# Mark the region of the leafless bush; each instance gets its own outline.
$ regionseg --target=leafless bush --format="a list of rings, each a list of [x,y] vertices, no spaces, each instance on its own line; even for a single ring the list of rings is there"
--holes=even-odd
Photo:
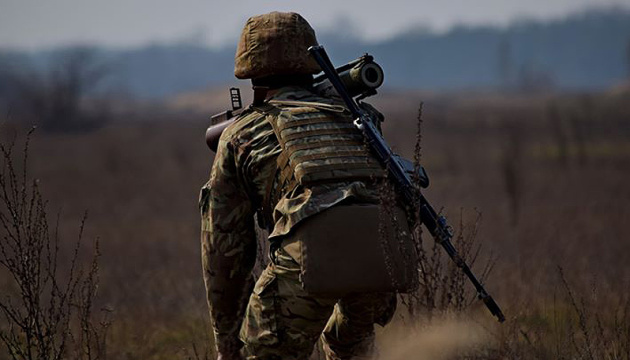
[[[105,359],[105,334],[110,321],[106,318],[99,324],[95,324],[93,311],[98,283],[98,241],[92,256],[90,267],[85,270],[80,263],[80,251],[82,246],[85,217],[81,221],[78,237],[72,244],[70,255],[63,248],[68,246],[59,234],[58,222],[51,228],[44,199],[39,189],[38,181],[31,178],[28,169],[28,148],[31,131],[28,135],[22,153],[22,161],[18,162],[15,153],[15,140],[8,144],[0,143],[0,150],[3,163],[0,175],[0,232],[2,236],[0,244],[0,278],[9,280],[3,287],[0,299],[0,314],[4,319],[0,329],[0,343],[6,348],[9,359]]]
[[[427,240],[421,239],[419,255],[420,277],[420,287],[418,293],[405,297],[405,302],[409,309],[411,314],[425,315],[431,317],[448,312],[461,313],[476,301],[476,294],[474,289],[470,286],[464,273],[448,258],[439,244],[432,239]],[[464,219],[465,214],[462,208],[456,236],[452,242],[462,258],[471,267],[475,266],[479,260],[483,250],[482,244],[477,237],[478,230],[481,223],[481,214],[477,213],[475,219],[468,223]],[[482,271],[478,274],[481,282],[488,278],[494,266],[495,260],[491,254],[482,267]]]
[[[417,293],[402,296],[401,299],[412,317],[423,315],[430,317],[449,311],[461,312],[475,301],[476,295],[471,286],[467,286],[467,279],[464,273],[449,259],[440,245],[433,239],[425,240],[422,236],[420,213],[418,208],[414,209],[415,227],[416,250],[419,256],[418,263],[420,275],[420,286]],[[453,240],[453,244],[464,261],[472,267],[476,264],[482,251],[482,246],[477,237],[478,230],[481,223],[481,213],[478,211],[471,225],[464,220],[464,212],[462,208],[456,236]],[[417,175],[421,162],[421,152],[423,103],[418,107],[416,142],[414,149],[414,165]],[[492,270],[495,261],[491,254],[480,275],[480,282],[486,279]],[[419,189],[419,178],[416,174],[413,180]]]
[[[504,332],[510,340],[505,342],[501,348],[502,352],[520,358],[552,359],[565,360],[575,359],[604,360],[630,360],[630,298],[627,293],[612,301],[602,302],[600,297],[607,295],[601,293],[595,280],[589,289],[576,290],[567,277],[562,267],[557,267],[558,294],[554,293],[553,302],[546,310],[533,316],[531,309],[522,309],[509,329]]]
[[[604,312],[596,307],[589,299],[579,295],[575,292],[567,280],[562,267],[558,267],[558,274],[577,324],[574,328],[573,322],[570,323],[570,330],[567,335],[575,353],[580,354],[581,358],[593,360],[600,359],[613,359],[625,360],[630,359],[630,299],[626,294],[625,299],[621,301],[617,310],[612,312]],[[593,284],[591,297],[597,297],[597,286]],[[610,317],[605,320],[604,316]]]

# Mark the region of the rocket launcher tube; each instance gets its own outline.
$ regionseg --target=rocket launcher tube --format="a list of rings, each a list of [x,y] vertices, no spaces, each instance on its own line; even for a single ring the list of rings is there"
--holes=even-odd
[[[357,97],[364,98],[376,94],[376,89],[381,86],[384,80],[384,73],[381,67],[374,61],[372,55],[364,54],[364,55],[350,62],[335,69],[351,97]],[[234,120],[240,107],[234,107],[235,101],[235,92],[233,87],[230,91],[233,110],[229,110],[212,116],[211,120],[211,124],[206,131],[205,137],[207,146],[214,152],[216,152],[219,140],[222,133]],[[313,87],[315,92],[325,97],[338,96],[337,92],[325,73],[315,77],[313,81]],[[240,100],[240,93],[238,97]]]

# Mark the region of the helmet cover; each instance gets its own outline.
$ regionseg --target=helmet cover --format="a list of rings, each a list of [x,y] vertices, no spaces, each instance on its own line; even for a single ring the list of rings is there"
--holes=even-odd
[[[260,78],[275,75],[285,75],[314,74],[320,72],[320,68],[316,62],[306,50],[311,46],[318,44],[313,28],[301,15],[291,12],[272,12],[267,14],[260,15],[249,18],[242,32],[235,56],[235,76],[240,79]]]

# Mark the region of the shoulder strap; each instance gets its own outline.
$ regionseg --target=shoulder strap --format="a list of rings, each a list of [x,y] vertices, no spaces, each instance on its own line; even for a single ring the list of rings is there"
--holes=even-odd
[[[267,182],[263,200],[262,198],[261,214],[267,230],[271,231],[274,224],[273,219],[273,214],[272,193],[276,179],[280,169],[276,168],[276,171],[270,173]],[[277,116],[281,113],[282,109],[267,102],[259,105],[251,106],[252,109],[261,113],[265,116]],[[268,121],[273,129],[275,135],[279,140],[279,133],[274,124],[273,121]],[[283,149],[280,156],[284,153],[284,147]]]
[[[273,105],[295,107],[310,107],[325,111],[341,113],[348,110],[344,106],[324,103],[316,102],[299,101],[281,100],[270,100],[268,103]]]

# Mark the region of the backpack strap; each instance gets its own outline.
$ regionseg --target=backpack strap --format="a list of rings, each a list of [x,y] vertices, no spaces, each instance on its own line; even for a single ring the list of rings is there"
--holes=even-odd
[[[260,210],[259,210],[263,223],[261,227],[265,228],[270,231],[273,224],[273,214],[272,195],[274,187],[279,171],[278,167],[275,171],[270,173],[269,177],[266,183],[265,193],[264,193]],[[252,105],[251,107],[256,111],[262,113],[265,117],[272,116],[277,116],[281,113],[282,109],[272,105],[268,102],[258,105]],[[279,132],[270,120],[269,122],[277,138],[279,138]],[[281,156],[284,152],[284,148],[280,155]]]
[[[298,107],[307,107],[314,108],[325,111],[341,113],[349,111],[345,107],[340,105],[330,104],[318,102],[295,101],[287,100],[271,100],[267,103],[279,106]]]

